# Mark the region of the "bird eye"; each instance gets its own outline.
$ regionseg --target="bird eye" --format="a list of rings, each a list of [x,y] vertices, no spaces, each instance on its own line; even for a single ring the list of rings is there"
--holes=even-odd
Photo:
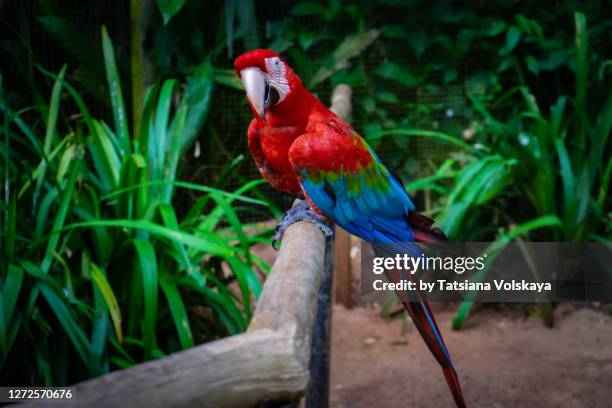
[[[280,63],[280,62],[277,58],[274,63],[276,64],[274,65],[278,67]]]

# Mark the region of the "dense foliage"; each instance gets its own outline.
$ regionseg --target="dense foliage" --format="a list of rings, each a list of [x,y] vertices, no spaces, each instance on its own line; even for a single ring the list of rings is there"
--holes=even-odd
[[[178,83],[171,79],[151,87],[145,97],[139,138],[130,135],[112,44],[103,29],[102,44],[114,126],[92,117],[78,92],[65,79],[65,67],[56,75],[37,67],[54,82],[49,101],[40,120],[34,120],[28,109],[14,110],[2,100],[0,108],[5,119],[2,129],[3,184],[2,213],[2,298],[0,302],[0,362],[3,384],[66,384],[178,350],[224,335],[244,331],[250,318],[253,298],[258,296],[267,265],[249,251],[256,242],[269,242],[269,229],[247,232],[240,222],[240,202],[270,208],[269,202],[244,196],[256,190],[260,180],[251,181],[232,192],[176,180],[181,156],[193,143],[209,112],[213,78],[212,67],[205,61],[191,77],[184,92],[178,92]],[[176,189],[189,189],[201,193],[184,216],[178,216],[171,202]],[[73,112],[66,96],[79,108]],[[226,165],[229,173],[239,160]]]

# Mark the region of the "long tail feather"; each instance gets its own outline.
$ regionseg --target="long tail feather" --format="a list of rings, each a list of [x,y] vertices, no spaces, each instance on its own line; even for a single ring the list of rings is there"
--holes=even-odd
[[[427,302],[423,301],[417,302],[401,302],[410,315],[414,323],[426,344],[442,368],[444,375],[457,407],[466,407],[458,377],[449,354],[432,313]]]
[[[464,408],[466,406],[459,380],[450,356],[428,303],[419,291],[412,291],[407,297],[405,293],[398,293],[404,307],[410,315],[416,327],[427,346],[442,368],[447,383],[457,407]],[[408,221],[413,230],[416,241],[435,246],[446,240],[446,236],[438,228],[432,228],[433,220],[419,213],[411,212],[408,216]],[[398,282],[403,278],[396,271],[386,274],[391,281]],[[375,252],[378,252],[375,245]]]

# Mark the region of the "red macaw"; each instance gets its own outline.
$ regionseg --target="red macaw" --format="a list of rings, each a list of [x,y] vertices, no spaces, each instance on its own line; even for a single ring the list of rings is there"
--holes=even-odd
[[[429,242],[442,240],[445,236],[437,229],[430,228],[434,221],[417,213],[400,180],[387,169],[368,145],[348,124],[333,113],[305,88],[297,75],[277,53],[270,50],[259,49],[242,54],[235,62],[235,71],[244,84],[248,101],[255,116],[248,129],[248,146],[262,175],[274,188],[299,198],[305,198],[314,210],[356,236],[373,243],[402,243],[418,241]],[[457,406],[466,407],[455,369],[429,306],[418,292],[410,300],[403,303],[427,345],[441,366]]]

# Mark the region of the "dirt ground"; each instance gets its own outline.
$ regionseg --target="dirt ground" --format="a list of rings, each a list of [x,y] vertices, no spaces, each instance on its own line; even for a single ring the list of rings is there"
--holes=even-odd
[[[466,400],[469,407],[612,407],[612,316],[596,310],[570,305],[562,305],[555,310],[556,326],[552,329],[546,328],[538,317],[525,317],[520,311],[483,309],[472,316],[463,331],[452,331],[450,327],[454,309],[435,310],[438,322],[459,373]],[[450,407],[454,406],[441,371],[411,323],[407,327],[406,333],[402,335],[402,318],[384,319],[378,315],[378,309],[370,306],[348,310],[336,305],[333,310],[331,384],[331,406],[336,408],[385,407]]]

